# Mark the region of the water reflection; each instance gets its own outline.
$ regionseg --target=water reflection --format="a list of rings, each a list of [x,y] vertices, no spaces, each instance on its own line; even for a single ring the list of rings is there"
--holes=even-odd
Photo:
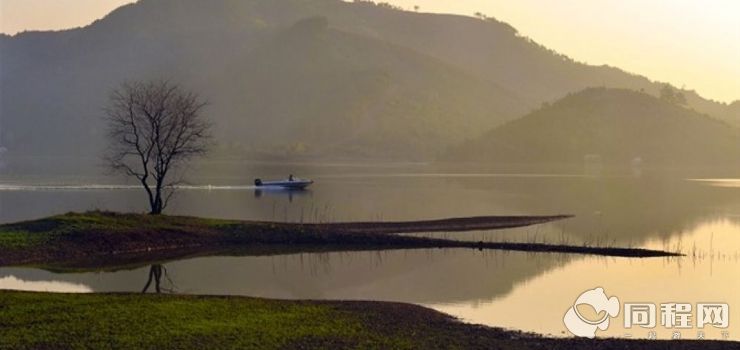
[[[142,294],[146,294],[153,282],[154,284],[154,291],[156,294],[160,294],[163,292],[167,293],[171,293],[175,291],[174,284],[170,278],[167,270],[165,266],[160,264],[155,264],[150,266],[149,271],[148,278],[146,283],[141,292]],[[169,283],[170,287],[166,288],[162,286],[162,277],[164,276],[165,281]]]
[[[251,194],[247,191],[183,191],[173,204],[173,213],[223,218],[296,221],[409,220],[472,215],[575,214],[576,218],[530,227],[487,232],[422,234],[428,236],[481,241],[510,241],[631,246],[683,251],[688,257],[645,259],[605,258],[572,255],[450,249],[429,249],[398,251],[312,253],[277,255],[196,258],[114,272],[56,273],[32,268],[0,268],[0,288],[69,291],[93,291],[164,292],[243,295],[276,298],[319,299],[365,299],[410,302],[430,306],[470,321],[558,335],[563,333],[562,315],[581,291],[599,286],[623,300],[642,301],[728,302],[732,311],[740,302],[737,268],[740,245],[740,188],[690,181],[668,174],[655,174],[641,170],[640,176],[584,176],[580,173],[559,175],[427,172],[428,168],[412,167],[277,166],[273,168],[258,165],[235,177],[211,177],[195,182],[231,185],[257,174],[268,176],[295,171],[318,180],[310,192],[263,192]],[[138,191],[39,191],[0,191],[0,221],[7,222],[70,211],[100,208],[126,211],[143,209]],[[740,313],[732,312],[730,338],[740,339]],[[625,330],[615,327],[606,335],[621,336]]]
[[[72,293],[89,293],[94,291],[84,284],[78,283],[73,283],[51,279],[47,280],[26,280],[9,274],[8,276],[0,277],[0,289],[27,291],[55,292]]]
[[[254,197],[258,199],[264,196],[286,197],[291,204],[294,197],[305,196],[311,196],[311,190],[307,189],[294,189],[274,187],[266,187],[262,188],[254,188]]]
[[[684,302],[694,304],[702,302],[713,302],[728,303],[732,311],[733,305],[740,305],[740,294],[736,293],[740,285],[740,281],[737,277],[737,268],[740,258],[740,225],[732,220],[721,219],[707,222],[692,229],[680,232],[669,240],[657,239],[646,242],[647,247],[683,246],[687,256],[682,258],[603,260],[604,264],[600,265],[590,258],[573,260],[564,266],[538,275],[524,283],[517,284],[513,290],[502,297],[485,302],[472,304],[468,302],[434,303],[427,305],[442,311],[457,315],[470,322],[498,325],[511,328],[524,329],[555,335],[567,335],[561,319],[570,302],[583,291],[598,286],[603,287],[611,295],[617,295],[622,302],[648,302],[657,304],[669,302]],[[623,315],[612,320],[610,328],[603,336],[623,337],[628,334],[636,338],[646,338],[648,330],[623,328]],[[740,340],[740,314],[730,311],[729,339]],[[707,339],[723,339],[722,329],[706,328]],[[671,338],[672,331],[658,326],[656,330],[659,338]],[[683,332],[684,339],[695,339],[697,329],[688,329]],[[690,247],[684,242],[692,242]]]
[[[651,301],[684,301],[688,302],[721,301],[740,306],[740,297],[734,293],[740,285],[736,277],[738,226],[729,222],[717,222],[686,234],[685,240],[711,231],[718,232],[712,240],[713,247],[704,247],[705,240],[696,239],[706,253],[695,257],[642,259],[593,257],[558,254],[532,254],[516,252],[482,252],[472,249],[430,249],[403,251],[310,253],[270,256],[224,257],[197,258],[114,272],[57,273],[35,269],[19,268],[0,268],[0,275],[25,280],[26,289],[43,286],[46,281],[56,281],[56,286],[82,286],[89,291],[102,292],[116,291],[250,296],[289,299],[306,299],[379,300],[409,302],[429,306],[473,322],[559,335],[563,328],[561,322],[562,314],[578,294],[587,288],[601,286],[622,300]],[[0,277],[0,288],[14,288],[5,278]],[[609,335],[619,335],[619,328],[613,328]],[[731,325],[740,324],[734,313]],[[665,243],[658,240],[648,244],[658,246]],[[738,335],[740,330],[731,329],[731,334]]]

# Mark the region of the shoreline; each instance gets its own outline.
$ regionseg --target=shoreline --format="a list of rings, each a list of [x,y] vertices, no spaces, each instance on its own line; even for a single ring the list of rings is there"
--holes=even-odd
[[[309,251],[373,250],[437,248],[456,248],[508,250],[512,251],[581,254],[623,257],[680,257],[680,253],[634,248],[581,246],[534,243],[478,242],[409,236],[402,233],[423,232],[489,230],[532,225],[564,219],[571,216],[496,216],[401,222],[371,222],[310,224],[206,219],[194,217],[96,212],[82,213],[72,213],[36,220],[0,225],[0,266],[46,264],[74,267],[101,267],[138,261],[143,262],[174,259],[189,255],[216,255],[239,251],[249,256],[250,250],[265,251],[275,254]]]

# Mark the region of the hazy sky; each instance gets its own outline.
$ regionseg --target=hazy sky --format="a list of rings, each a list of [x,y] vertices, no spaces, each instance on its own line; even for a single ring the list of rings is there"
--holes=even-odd
[[[470,15],[481,12],[511,24],[523,34],[546,46],[580,61],[592,64],[609,64],[656,80],[667,81],[677,86],[696,90],[706,97],[728,102],[740,98],[740,0],[496,0],[387,0],[410,10],[415,5],[428,12],[449,12]],[[59,29],[80,26],[89,23],[130,0],[0,0],[0,32],[12,34],[25,29]]]

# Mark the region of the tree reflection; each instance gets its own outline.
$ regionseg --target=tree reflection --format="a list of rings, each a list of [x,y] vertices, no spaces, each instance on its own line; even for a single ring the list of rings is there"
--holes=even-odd
[[[172,281],[169,277],[166,267],[160,264],[151,265],[149,272],[148,279],[141,293],[147,293],[147,292],[154,281],[154,289],[155,293],[159,294],[163,292],[168,293],[172,293],[174,290],[174,285]],[[171,287],[169,288],[164,288],[162,285],[162,278],[163,276]]]

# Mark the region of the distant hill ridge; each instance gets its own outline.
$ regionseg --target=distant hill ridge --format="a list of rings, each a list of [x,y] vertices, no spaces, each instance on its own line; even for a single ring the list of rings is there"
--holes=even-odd
[[[719,165],[736,163],[740,158],[740,131],[726,123],[686,108],[643,93],[625,89],[589,88],[547,105],[519,119],[512,121],[458,147],[446,155],[446,159],[483,162],[520,162],[524,163],[553,162],[574,163],[594,161],[611,164],[690,165]]]
[[[27,32],[12,36],[0,36],[0,137],[13,155],[96,155],[105,143],[101,114],[109,90],[126,79],[170,78],[199,92],[211,102],[209,112],[217,126],[218,153],[296,157],[348,157],[432,160],[456,145],[526,113],[545,102],[591,86],[630,88],[657,95],[662,85],[615,68],[583,65],[522,37],[506,23],[460,16],[408,12],[364,2],[349,3],[338,0],[142,0],[115,10],[106,17],[84,28],[55,32]],[[689,91],[683,91],[691,108],[735,124],[740,120],[740,107],[708,101]]]

